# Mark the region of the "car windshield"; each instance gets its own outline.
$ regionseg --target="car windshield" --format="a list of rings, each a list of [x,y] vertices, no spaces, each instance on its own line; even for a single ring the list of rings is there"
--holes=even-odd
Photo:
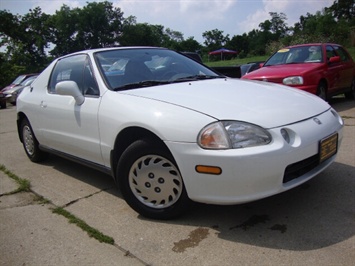
[[[288,64],[292,64],[315,63],[319,63],[323,62],[323,57],[321,47],[320,45],[314,45],[310,46],[301,46],[289,48],[285,48],[278,51],[272,56],[268,60],[263,66],[268,66]]]
[[[25,75],[21,75],[17,77],[12,83],[12,84],[16,84],[17,85],[21,83],[26,77]]]
[[[146,87],[173,83],[224,77],[219,75],[210,69],[184,55],[167,49],[145,48],[136,48],[134,49],[118,49],[100,52],[95,53],[95,60],[101,70],[104,79],[112,90],[121,90]]]
[[[38,76],[32,76],[28,78],[23,81],[22,81],[20,85],[23,86],[27,86],[31,84],[37,77]]]

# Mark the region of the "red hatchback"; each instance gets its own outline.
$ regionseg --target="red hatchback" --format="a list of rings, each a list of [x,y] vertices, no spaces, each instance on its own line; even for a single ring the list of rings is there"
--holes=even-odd
[[[291,86],[317,95],[325,100],[334,95],[344,93],[347,98],[354,98],[355,90],[355,63],[347,51],[341,46],[337,44],[330,44],[314,43],[312,44],[305,44],[286,47],[278,51],[269,58],[261,68],[242,77],[243,79],[247,79],[271,82]]]

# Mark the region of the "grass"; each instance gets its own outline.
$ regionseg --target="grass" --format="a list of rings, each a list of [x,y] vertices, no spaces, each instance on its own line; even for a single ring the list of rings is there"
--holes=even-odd
[[[52,212],[65,217],[69,220],[69,223],[73,223],[82,229],[82,230],[87,232],[89,236],[101,242],[110,244],[114,246],[114,239],[102,233],[96,229],[90,226],[82,220],[76,217],[72,214],[61,207],[57,207],[52,210]],[[4,165],[0,164],[0,171],[4,172],[5,174],[18,183],[19,187],[13,191],[1,195],[1,196],[6,195],[10,195],[15,194],[21,192],[31,192],[35,194],[37,198],[33,199],[40,204],[50,204],[51,201],[37,194],[31,190],[31,185],[29,180],[20,178],[16,175],[7,169]]]
[[[85,222],[64,209],[60,207],[56,207],[58,208],[52,209],[53,213],[64,216],[65,217],[69,220],[69,223],[71,223],[75,224],[82,229],[82,230],[87,232],[90,237],[92,237],[101,242],[109,244],[114,245],[114,240],[112,237],[105,235],[96,229],[90,226]]]
[[[229,66],[235,66],[245,64],[251,62],[261,61],[265,61],[268,57],[269,56],[257,56],[253,57],[250,57],[241,59],[237,58],[238,59],[225,60],[205,62],[203,63],[210,67]]]
[[[28,179],[23,179],[19,177],[7,169],[6,168],[5,166],[1,164],[0,167],[0,171],[4,172],[5,174],[11,178],[16,181],[16,182],[19,186],[17,189],[8,193],[6,193],[7,195],[12,194],[14,194],[20,192],[30,192],[31,190],[31,185]]]

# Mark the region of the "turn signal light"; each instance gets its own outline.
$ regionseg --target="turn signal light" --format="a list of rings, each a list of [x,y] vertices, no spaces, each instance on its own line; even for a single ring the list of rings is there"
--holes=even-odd
[[[220,175],[222,173],[222,169],[220,167],[212,166],[198,165],[196,167],[195,166],[196,172],[206,174]]]

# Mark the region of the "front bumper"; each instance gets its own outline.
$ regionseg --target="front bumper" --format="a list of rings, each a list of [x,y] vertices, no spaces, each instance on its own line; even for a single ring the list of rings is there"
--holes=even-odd
[[[293,85],[295,86],[289,85],[291,87],[295,88],[311,93],[315,95],[317,95],[317,85]]]
[[[338,135],[338,148],[341,145],[343,124],[341,118],[331,109],[326,112],[315,117],[322,123],[318,124],[312,118],[293,124],[277,128],[268,129],[274,140],[269,145],[241,149],[221,150],[204,150],[195,143],[166,142],[177,163],[183,178],[188,195],[193,201],[216,204],[234,204],[252,201],[274,195],[295,187],[309,180],[327,168],[335,159],[335,155],[319,163],[318,159],[320,141],[325,138],[335,133]],[[197,173],[195,169],[197,165],[216,166],[222,168],[222,173],[218,175],[205,174]],[[285,178],[285,172],[297,164],[297,173],[292,173],[292,178]],[[281,135],[281,129],[286,129],[290,134],[291,138],[288,144]]]

